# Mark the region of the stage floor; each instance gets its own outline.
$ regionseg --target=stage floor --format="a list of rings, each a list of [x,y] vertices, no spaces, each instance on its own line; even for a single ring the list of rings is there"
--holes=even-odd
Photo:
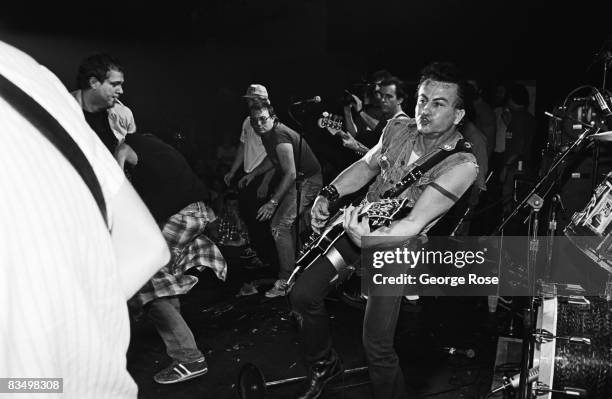
[[[205,354],[210,369],[207,375],[177,384],[159,385],[152,380],[153,375],[169,363],[163,343],[151,323],[145,317],[132,321],[132,337],[128,355],[128,368],[139,387],[139,398],[153,398],[191,399],[210,398],[219,399],[239,397],[236,388],[239,371],[244,364],[250,362],[259,367],[268,381],[306,375],[306,370],[301,363],[296,326],[289,313],[288,303],[285,298],[266,299],[263,294],[266,288],[262,286],[259,294],[236,298],[235,294],[243,281],[273,276],[272,270],[248,271],[243,269],[234,249],[223,249],[230,264],[229,274],[234,276],[226,283],[217,282],[207,270],[200,275],[200,281],[189,294],[182,297],[182,311],[195,336],[199,347]],[[488,315],[486,298],[440,298],[421,298],[417,307],[410,305],[403,306],[396,334],[396,346],[402,365],[411,398],[482,398],[491,387],[498,331],[507,331],[510,314],[498,311],[497,317]],[[347,369],[365,366],[365,360],[361,340],[362,310],[343,301],[341,293],[335,290],[328,298],[327,305],[331,316],[334,344]],[[332,382],[322,398],[371,398],[367,373],[361,372]],[[290,398],[295,396],[301,384],[297,383],[268,388],[267,398]],[[476,356],[472,359],[459,355],[450,356],[443,350],[444,346],[475,350]],[[344,391],[341,385],[349,385]]]

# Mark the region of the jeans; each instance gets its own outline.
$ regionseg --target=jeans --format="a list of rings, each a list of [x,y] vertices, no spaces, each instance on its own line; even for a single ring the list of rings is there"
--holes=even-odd
[[[294,185],[289,189],[280,202],[270,222],[270,229],[277,250],[279,262],[279,279],[287,280],[295,266],[296,256],[294,228],[295,219],[311,206],[318,193],[322,187],[322,177],[320,173],[304,180],[301,184],[301,189],[300,210],[296,214],[296,205],[297,191]]]
[[[362,340],[368,364],[374,397],[382,399],[406,398],[405,384],[398,357],[393,346],[395,333],[404,287],[399,284],[396,288],[388,287],[394,292],[386,291],[393,296],[369,296],[365,312]],[[300,335],[302,347],[306,361],[312,363],[327,358],[332,348],[329,320],[324,302],[325,297],[331,289],[330,281],[338,272],[326,257],[322,256],[300,275],[291,291],[290,296],[293,310],[297,317],[300,328]],[[352,245],[347,237],[343,236],[335,243],[348,265],[359,257],[359,249]]]
[[[180,302],[178,297],[164,297],[158,298],[150,302],[148,306],[148,316],[152,321],[165,344],[167,353],[173,360],[183,363],[193,362],[204,357],[202,353],[197,347],[194,337],[190,329],[180,313]]]

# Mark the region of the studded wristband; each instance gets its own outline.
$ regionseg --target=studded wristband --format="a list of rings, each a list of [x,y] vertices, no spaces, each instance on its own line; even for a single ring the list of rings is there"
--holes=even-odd
[[[324,197],[329,200],[327,201],[334,202],[339,199],[339,194],[335,186],[333,185],[327,185],[320,190],[319,195]]]

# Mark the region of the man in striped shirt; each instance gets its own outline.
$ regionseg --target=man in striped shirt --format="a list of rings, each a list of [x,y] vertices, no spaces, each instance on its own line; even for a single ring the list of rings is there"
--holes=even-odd
[[[16,110],[11,98],[4,94],[6,85],[0,88],[0,119],[2,123],[0,154],[0,184],[4,193],[0,197],[0,354],[0,377],[27,378],[63,378],[63,398],[137,398],[137,387],[126,369],[126,353],[129,341],[129,320],[126,302],[169,258],[168,248],[153,218],[98,137],[88,126],[78,105],[55,75],[19,50],[0,41],[0,75],[24,92],[48,112],[76,143],[93,169],[106,204],[107,226],[89,189],[75,169],[30,120],[31,115]],[[35,396],[54,398],[59,395],[42,393]]]

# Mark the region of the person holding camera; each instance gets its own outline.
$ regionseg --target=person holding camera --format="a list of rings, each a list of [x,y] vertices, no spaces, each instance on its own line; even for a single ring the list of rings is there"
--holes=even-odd
[[[352,95],[354,101],[344,109],[346,124],[350,137],[343,137],[343,145],[354,150],[364,147],[369,150],[378,142],[382,133],[390,120],[396,118],[403,119],[410,118],[403,111],[401,106],[406,94],[403,87],[403,82],[397,78],[390,75],[383,79],[375,81],[373,88],[375,90],[365,97],[364,103],[357,96]],[[359,116],[360,123],[356,124],[352,116],[351,108],[355,110]]]

